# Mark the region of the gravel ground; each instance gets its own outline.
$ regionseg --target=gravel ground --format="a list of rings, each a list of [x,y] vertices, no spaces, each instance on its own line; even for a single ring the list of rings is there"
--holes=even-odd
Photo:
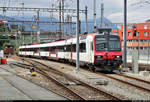
[[[126,81],[130,83],[132,83],[138,86],[142,86],[142,87],[150,90],[150,86],[149,88],[150,85],[150,84],[149,84],[139,81],[132,79],[126,78],[122,76],[120,76],[114,74],[109,76],[112,76],[116,78],[120,79],[124,81]]]
[[[123,73],[126,75],[137,78],[148,81],[150,82],[150,75],[148,76],[143,76],[138,74],[128,73]]]

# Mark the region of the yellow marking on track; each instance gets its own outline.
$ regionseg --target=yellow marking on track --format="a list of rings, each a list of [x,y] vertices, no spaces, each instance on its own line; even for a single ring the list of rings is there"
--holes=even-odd
[[[36,76],[37,75],[36,72],[32,72],[32,76]]]
[[[65,69],[64,68],[63,64],[61,67],[60,65],[61,69]]]

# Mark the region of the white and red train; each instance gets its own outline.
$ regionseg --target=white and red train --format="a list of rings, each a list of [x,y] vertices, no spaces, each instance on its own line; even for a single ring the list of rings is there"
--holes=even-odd
[[[121,47],[120,40],[119,36],[115,35],[105,34],[91,33],[93,34],[88,34],[80,36],[79,38],[80,48],[79,46],[80,51],[79,56],[80,61],[80,65],[86,65],[93,70],[95,70],[95,68],[99,68],[103,70],[113,71],[114,70],[118,68],[122,63],[122,52]],[[59,60],[64,61],[68,61],[72,63],[76,63],[76,38],[72,38],[70,39],[64,40],[47,43],[36,44],[30,45],[24,45],[19,47],[19,56],[36,57],[51,59]]]

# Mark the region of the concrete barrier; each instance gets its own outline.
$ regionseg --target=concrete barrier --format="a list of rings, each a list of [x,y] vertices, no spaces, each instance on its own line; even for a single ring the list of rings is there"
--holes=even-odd
[[[132,54],[132,67],[133,73],[139,74],[137,73],[139,73],[138,60],[138,52],[137,51],[133,51]]]

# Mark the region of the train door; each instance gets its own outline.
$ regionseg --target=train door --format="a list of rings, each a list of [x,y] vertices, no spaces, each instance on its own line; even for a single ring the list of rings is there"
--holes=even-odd
[[[40,49],[39,47],[39,58],[41,56]]]
[[[35,48],[33,48],[33,58],[35,53]]]
[[[94,54],[93,45],[93,41],[90,41],[89,46],[90,44],[89,49],[89,62],[92,63],[93,63],[94,59]]]
[[[68,41],[67,39],[65,46],[64,50],[65,48],[65,59],[70,60],[71,56],[69,55],[71,55],[70,50],[71,52],[71,41]]]
[[[56,56],[56,60],[58,60],[58,47],[56,47],[56,53],[55,51]]]
[[[71,49],[71,45],[66,45],[65,48],[66,50],[65,55],[65,59],[66,59],[70,60],[71,56],[71,51],[70,53]]]
[[[51,47],[49,47],[49,58],[51,58]]]
[[[80,61],[86,62],[87,61],[86,50],[86,43],[85,42],[81,42],[79,48],[80,48],[79,52],[80,50],[79,56],[80,54]]]
[[[72,52],[73,46],[72,48],[72,44],[71,42],[70,51],[70,60],[72,63],[72,59],[73,55]]]

